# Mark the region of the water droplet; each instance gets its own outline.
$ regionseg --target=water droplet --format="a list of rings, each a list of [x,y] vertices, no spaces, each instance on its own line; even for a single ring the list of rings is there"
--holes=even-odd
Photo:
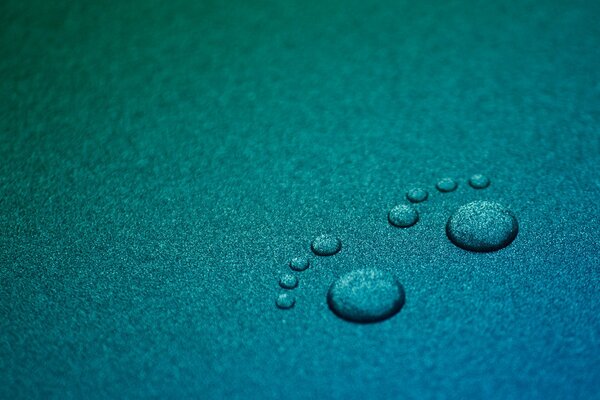
[[[436,184],[436,188],[441,192],[450,192],[455,191],[458,185],[456,181],[455,181],[451,178],[443,178]]]
[[[377,269],[359,269],[340,277],[330,286],[327,297],[329,307],[338,316],[349,321],[358,322],[377,322],[388,318],[396,314],[403,307],[405,300],[405,295],[403,287],[393,275]]]
[[[428,192],[426,190],[419,188],[415,188],[410,190],[409,190],[406,195],[407,199],[411,202],[415,203],[419,203],[424,201],[427,200],[428,196]]]
[[[393,225],[397,227],[405,228],[415,225],[419,218],[418,211],[411,206],[407,205],[398,205],[393,208],[389,211],[388,218],[389,222]]]
[[[280,286],[285,289],[293,289],[297,287],[298,285],[298,278],[295,276],[291,274],[284,274],[280,277],[279,284]]]
[[[474,174],[469,180],[469,185],[475,189],[482,189],[487,188],[490,184],[490,180],[485,176],[481,174]]]
[[[276,306],[281,309],[289,309],[293,307],[294,307],[296,301],[294,296],[290,293],[280,293],[276,300]]]
[[[321,235],[314,239],[311,245],[311,249],[316,255],[323,256],[329,256],[333,255],[337,253],[341,250],[342,244],[340,239],[332,235]]]
[[[297,271],[302,271],[306,270],[309,266],[309,261],[307,257],[295,257],[290,261],[289,265],[292,270]]]
[[[461,206],[449,219],[446,226],[446,231],[449,239],[457,246],[466,250],[478,252],[487,252],[499,250],[509,245],[516,238],[518,231],[518,223],[516,218],[510,210],[503,206],[497,203],[484,201],[477,201]]]

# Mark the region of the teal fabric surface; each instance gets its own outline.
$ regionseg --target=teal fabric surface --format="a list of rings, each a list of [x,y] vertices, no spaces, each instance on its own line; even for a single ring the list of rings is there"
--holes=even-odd
[[[332,399],[399,398],[598,399],[600,391],[600,270],[598,218],[600,205],[600,1],[298,1],[7,1],[0,6],[0,399],[198,398],[203,399]],[[400,313],[382,322],[363,325],[342,320],[327,308],[327,289],[336,278],[357,268],[377,268],[398,277],[407,298]],[[446,238],[445,223],[454,209],[475,200],[496,201],[510,208],[519,221],[519,234],[511,245],[497,252],[473,253],[456,247]],[[429,199],[417,205],[420,221],[406,230],[389,225],[386,215],[415,185],[429,190]],[[309,256],[311,267],[295,274],[299,280],[292,309],[277,309],[278,281],[292,257]],[[338,236],[343,250],[331,257],[317,257],[310,251],[310,242],[323,232]],[[466,180],[478,172],[492,179],[488,189],[474,190]],[[460,183],[455,192],[440,193],[435,183],[446,176]]]

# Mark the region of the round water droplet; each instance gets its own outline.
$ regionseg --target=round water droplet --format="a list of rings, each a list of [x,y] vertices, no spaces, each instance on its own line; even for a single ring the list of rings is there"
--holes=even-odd
[[[296,301],[294,296],[290,293],[282,293],[277,297],[276,302],[276,306],[281,309],[289,309],[293,307],[294,307]]]
[[[291,274],[284,274],[280,277],[279,284],[280,286],[285,289],[293,289],[297,287],[298,285],[298,278],[295,276]]]
[[[485,176],[481,174],[474,174],[469,180],[469,185],[475,189],[482,189],[487,188],[490,184],[490,180]]]
[[[396,314],[403,307],[405,300],[405,294],[402,286],[393,275],[377,269],[359,269],[340,277],[330,286],[327,297],[329,307],[338,316],[349,321],[358,322],[377,322],[388,318]]]
[[[340,239],[332,235],[321,235],[314,239],[311,245],[311,249],[316,255],[323,256],[329,256],[333,255],[337,253],[341,250],[342,244]]]
[[[477,201],[461,206],[449,219],[446,226],[447,237],[456,245],[466,250],[481,252],[487,252],[499,250],[509,245],[516,238],[518,231],[518,221],[512,212],[505,207],[497,203],[484,201]]]
[[[309,261],[307,257],[295,257],[290,261],[289,265],[292,270],[297,271],[302,271],[306,270],[309,266]]]
[[[445,192],[443,193],[455,191],[458,185],[456,181],[455,181],[451,178],[443,178],[436,184],[436,188],[441,192]]]
[[[415,203],[419,203],[424,201],[427,200],[428,196],[428,192],[426,190],[419,188],[415,188],[410,190],[409,190],[406,195],[407,199],[411,202]]]
[[[388,218],[389,222],[393,225],[397,227],[405,228],[415,225],[419,218],[418,211],[411,206],[407,205],[398,205],[393,208],[389,211]]]

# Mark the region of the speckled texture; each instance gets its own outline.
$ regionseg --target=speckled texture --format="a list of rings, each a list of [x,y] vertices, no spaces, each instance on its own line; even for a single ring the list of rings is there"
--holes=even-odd
[[[216,399],[399,398],[595,399],[599,391],[600,277],[598,243],[599,210],[600,2],[587,0],[535,1],[226,1],[60,1],[8,0],[0,4],[0,397],[9,399],[192,398]],[[371,325],[350,324],[329,312],[326,291],[336,277],[367,264],[396,274],[407,292],[406,304],[396,317]],[[497,201],[518,214],[521,230],[517,240],[500,252],[475,254],[456,247],[445,237],[445,224],[453,209],[473,200]],[[281,290],[276,281],[292,257],[309,256],[312,266],[302,273],[294,308],[280,311],[274,303]],[[422,220],[410,230],[394,229],[385,218],[413,186],[428,189],[431,198],[416,205]],[[345,245],[334,257],[315,257],[309,242],[321,232],[337,233]],[[460,180],[456,192],[440,194],[434,184],[445,175]],[[483,191],[470,188],[466,179],[476,173],[488,175],[493,184]]]

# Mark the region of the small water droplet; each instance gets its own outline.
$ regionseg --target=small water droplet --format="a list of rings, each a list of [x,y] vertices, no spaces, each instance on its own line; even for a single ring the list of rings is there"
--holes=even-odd
[[[351,272],[340,277],[330,286],[327,297],[329,308],[338,316],[349,321],[366,323],[384,320],[396,314],[403,307],[405,300],[405,295],[403,287],[393,275],[377,269],[359,269]]]
[[[340,239],[332,235],[326,235],[321,235],[314,239],[311,245],[311,249],[316,255],[323,256],[329,256],[333,255],[337,253],[341,250],[342,244]]]
[[[490,184],[490,180],[485,176],[481,174],[474,174],[469,180],[469,185],[475,189],[483,189],[487,188]]]
[[[289,265],[292,270],[297,271],[302,271],[306,270],[309,266],[309,259],[306,257],[295,257],[290,261]]]
[[[281,309],[289,309],[293,307],[294,307],[296,301],[294,296],[290,293],[282,293],[280,294],[279,294],[276,300],[276,306]]]
[[[406,195],[407,199],[411,202],[415,203],[419,203],[424,201],[427,200],[428,196],[428,192],[425,190],[421,188],[415,188],[410,190],[406,193]]]
[[[464,205],[454,212],[448,220],[446,227],[446,232],[449,239],[457,246],[466,250],[478,252],[487,252],[499,250],[507,246],[514,240],[518,233],[518,222],[514,214],[507,208],[497,203],[484,201],[476,201]]]
[[[397,227],[406,228],[412,226],[418,222],[419,216],[417,210],[411,206],[407,205],[398,205],[391,209],[388,214],[388,219],[391,224]]]
[[[436,184],[436,188],[441,192],[445,192],[443,193],[455,191],[458,185],[456,181],[455,181],[451,178],[443,178]]]
[[[282,288],[287,289],[293,289],[297,287],[298,285],[298,278],[291,274],[287,273],[285,274],[284,274],[280,277],[279,284]]]

